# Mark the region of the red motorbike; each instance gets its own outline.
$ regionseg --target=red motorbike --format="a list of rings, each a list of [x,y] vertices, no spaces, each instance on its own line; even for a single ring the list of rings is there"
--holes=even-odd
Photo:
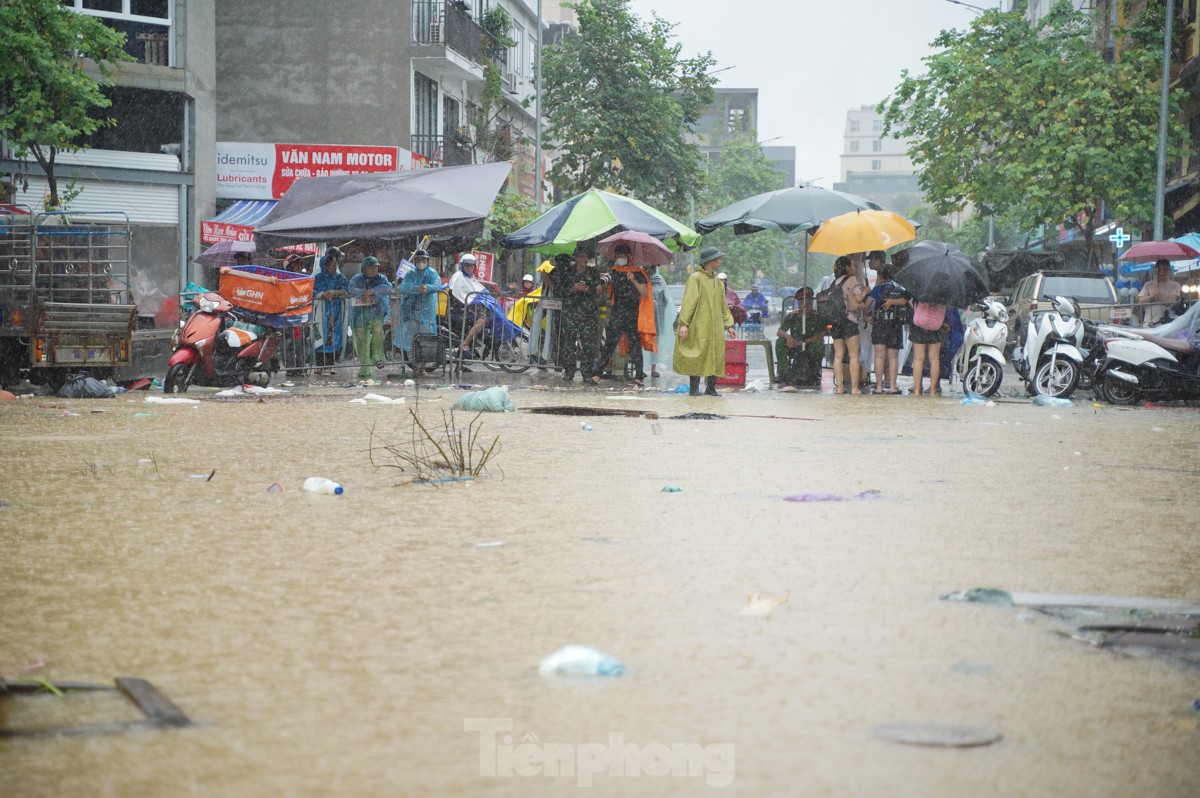
[[[279,369],[277,355],[282,339],[280,331],[271,327],[263,336],[231,325],[239,319],[234,305],[214,292],[195,296],[196,308],[173,338],[173,353],[169,361],[163,387],[165,393],[185,392],[190,385],[225,387],[251,383],[267,386],[272,372]]]

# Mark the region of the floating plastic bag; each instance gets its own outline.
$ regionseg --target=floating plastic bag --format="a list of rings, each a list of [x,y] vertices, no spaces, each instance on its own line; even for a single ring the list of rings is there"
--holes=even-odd
[[[450,408],[454,410],[462,410],[470,412],[515,412],[515,408],[506,388],[502,386],[496,386],[482,391],[468,392],[457,399]]]
[[[589,646],[572,645],[563,648],[544,658],[539,665],[539,673],[544,676],[556,674],[571,675],[587,675],[610,676],[619,675],[624,672],[623,664],[614,658]]]

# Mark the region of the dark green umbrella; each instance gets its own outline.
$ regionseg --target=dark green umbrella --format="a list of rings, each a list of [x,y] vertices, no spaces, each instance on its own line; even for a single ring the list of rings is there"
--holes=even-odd
[[[805,185],[763,193],[741,200],[712,213],[696,222],[696,230],[706,234],[724,226],[733,225],[735,234],[754,233],[768,228],[789,233],[807,230],[818,226],[828,219],[857,210],[880,210],[881,206],[862,197],[809,185]]]

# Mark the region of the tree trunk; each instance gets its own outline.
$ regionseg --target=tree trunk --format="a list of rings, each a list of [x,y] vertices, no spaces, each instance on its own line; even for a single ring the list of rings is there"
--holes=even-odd
[[[33,155],[46,176],[49,194],[49,198],[44,204],[44,209],[48,211],[58,210],[60,204],[55,167],[57,147],[48,146],[44,152],[40,145],[36,145],[30,148]]]

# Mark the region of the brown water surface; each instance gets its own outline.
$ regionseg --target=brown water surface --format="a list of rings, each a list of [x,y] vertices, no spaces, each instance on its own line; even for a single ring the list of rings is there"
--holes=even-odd
[[[396,486],[403,474],[369,464],[368,435],[398,440],[409,406],[348,405],[349,392],[256,403],[206,400],[196,408],[135,402],[22,400],[0,404],[0,607],[0,670],[44,658],[48,679],[100,681],[127,674],[150,679],[198,723],[193,729],[0,741],[0,794],[18,796],[513,795],[573,793],[582,780],[511,758],[555,751],[570,758],[619,738],[642,754],[678,744],[704,752],[691,775],[596,775],[592,794],[691,796],[731,780],[727,795],[1176,796],[1200,794],[1198,673],[1171,662],[1126,657],[1062,637],[1062,627],[1027,610],[940,602],[939,594],[975,586],[1200,600],[1200,436],[1196,411],[1032,407],[1022,402],[970,408],[948,399],[761,394],[706,400],[655,394],[620,400],[605,392],[513,392],[517,406],[564,404],[816,419],[661,420],[661,436],[642,418],[595,417],[585,432],[576,417],[489,413],[482,422],[503,444],[490,478],[449,486]],[[906,747],[875,739],[872,727],[907,720],[986,726],[1004,735],[995,746],[961,750]],[[571,642],[593,645],[626,663],[623,677],[590,680],[539,677],[538,660]],[[850,495],[871,489],[882,499],[831,503],[788,503],[782,497],[808,491]],[[753,593],[789,598],[766,618],[739,615]],[[308,495],[299,484],[314,474],[345,484],[342,497]],[[423,392],[421,414],[436,420],[455,392]],[[7,712],[9,725],[38,725],[39,709],[24,703]],[[78,722],[93,722],[111,706],[105,697],[80,706]],[[510,775],[481,775],[490,753]],[[51,720],[72,723],[72,711],[56,708]]]

